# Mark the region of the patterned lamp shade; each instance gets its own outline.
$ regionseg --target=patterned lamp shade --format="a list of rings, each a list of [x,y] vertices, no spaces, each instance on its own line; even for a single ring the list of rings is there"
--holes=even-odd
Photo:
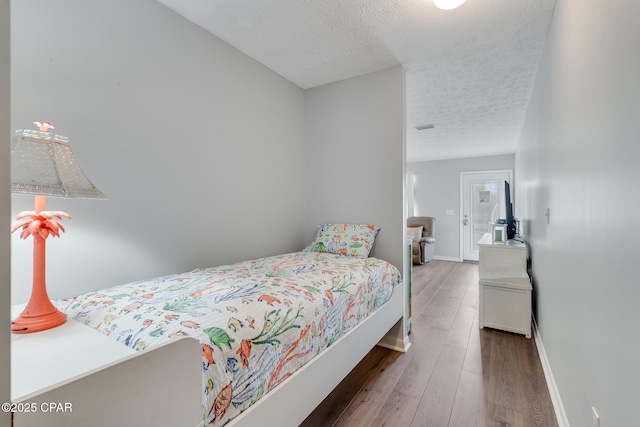
[[[106,199],[105,195],[87,178],[76,161],[67,138],[59,135],[44,131],[22,129],[16,131],[11,142],[11,170],[12,192],[16,193],[73,198],[85,198]]]

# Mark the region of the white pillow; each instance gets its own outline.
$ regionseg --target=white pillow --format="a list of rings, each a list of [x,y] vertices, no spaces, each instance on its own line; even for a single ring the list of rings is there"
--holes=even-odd
[[[414,239],[420,239],[422,236],[423,230],[423,226],[418,226],[420,227],[408,227],[407,230],[407,237],[411,237]]]

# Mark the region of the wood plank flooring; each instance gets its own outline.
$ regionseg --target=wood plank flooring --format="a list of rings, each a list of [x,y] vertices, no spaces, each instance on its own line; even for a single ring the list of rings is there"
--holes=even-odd
[[[435,427],[528,427],[533,426],[558,427],[534,340],[520,335],[478,327],[478,264],[433,260],[429,264],[413,267],[413,324],[410,338],[412,345],[407,353],[400,353],[376,346],[301,425],[304,427],[346,426]]]

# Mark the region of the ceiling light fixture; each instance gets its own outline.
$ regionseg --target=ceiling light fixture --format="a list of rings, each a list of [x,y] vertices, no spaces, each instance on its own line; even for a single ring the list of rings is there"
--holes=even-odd
[[[456,8],[462,5],[465,1],[466,0],[433,0],[434,5],[440,9],[445,10],[451,10]]]

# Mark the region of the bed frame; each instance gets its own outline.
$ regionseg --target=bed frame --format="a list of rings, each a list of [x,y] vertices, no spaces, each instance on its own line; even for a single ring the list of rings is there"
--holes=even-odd
[[[110,426],[114,425],[203,426],[201,404],[202,382],[200,345],[192,338],[184,337],[116,361],[73,380],[66,384],[29,397],[25,402],[36,403],[39,409],[41,404],[73,402],[73,412],[56,414],[42,412],[14,414],[14,427],[42,426]],[[391,299],[366,319],[272,390],[247,410],[232,420],[227,426],[240,427],[262,425],[267,418],[270,425],[292,426],[300,424],[376,344],[399,351],[406,351],[410,345],[407,337],[408,329],[406,320],[407,292],[403,282],[395,287]],[[162,378],[168,372],[171,378]],[[176,425],[176,418],[182,421]],[[195,368],[186,369],[187,365]]]
[[[119,358],[101,367],[23,397],[16,404],[13,420],[13,427],[28,427],[45,426],[49,427],[112,426],[136,426],[173,427],[177,426],[194,427],[202,425],[201,406],[202,389],[201,348],[199,341],[189,337],[182,337],[157,346],[145,352],[138,352]],[[42,349],[41,357],[47,358],[46,349]]]
[[[264,424],[266,419],[270,425],[289,426],[299,425],[311,413],[366,355],[377,344],[400,351],[406,351],[410,345],[407,337],[398,335],[404,330],[404,317],[406,296],[404,282],[395,287],[391,300],[390,300],[362,322],[272,390],[246,411],[233,419],[227,426],[240,427],[250,427]]]

